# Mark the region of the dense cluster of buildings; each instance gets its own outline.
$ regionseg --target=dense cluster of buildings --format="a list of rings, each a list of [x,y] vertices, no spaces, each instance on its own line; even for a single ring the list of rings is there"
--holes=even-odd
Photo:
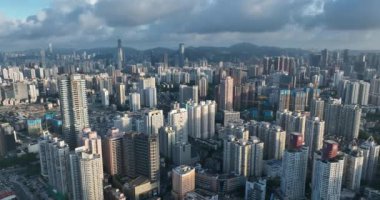
[[[28,119],[28,131],[33,135],[41,135],[38,142],[41,173],[45,181],[58,192],[70,199],[102,199],[119,200],[166,199],[191,200],[242,199],[251,200],[278,199],[295,200],[310,199],[315,200],[377,196],[376,189],[371,188],[378,177],[378,161],[380,148],[375,137],[360,137],[360,132],[366,130],[367,123],[364,119],[368,113],[378,113],[380,109],[380,83],[378,66],[369,60],[348,55],[348,51],[344,51],[343,59],[337,52],[322,51],[307,58],[303,56],[285,56],[265,57],[254,63],[236,63],[228,62],[210,63],[205,59],[190,62],[186,57],[185,46],[181,43],[172,65],[165,52],[162,62],[126,63],[124,50],[119,39],[114,67],[100,60],[94,61],[92,55],[68,57],[71,65],[34,66],[1,68],[1,97],[3,105],[15,105],[21,102],[39,104],[54,97],[60,109],[61,134],[43,132],[40,119]],[[0,128],[0,156],[5,156],[14,145],[10,142],[15,136],[13,127],[3,123]],[[92,116],[95,110],[101,116]]]

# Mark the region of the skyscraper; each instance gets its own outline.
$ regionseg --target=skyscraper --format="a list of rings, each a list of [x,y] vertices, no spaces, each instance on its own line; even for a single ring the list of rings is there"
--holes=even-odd
[[[322,99],[318,98],[319,99],[312,99],[311,104],[310,113],[311,117],[317,117],[322,120],[323,120],[324,114],[324,101]]]
[[[140,134],[136,136],[135,141],[135,149],[136,173],[143,176],[147,177],[150,181],[155,182],[159,182],[160,179],[159,174],[160,165],[159,146],[158,135],[150,135]]]
[[[69,152],[70,154],[69,146],[62,140],[55,138],[46,137],[45,142],[41,142],[42,148],[43,149],[40,153],[40,157],[46,158],[46,163],[47,175],[49,183],[52,187],[62,194],[68,194],[71,189],[70,186],[70,175]],[[43,165],[40,166],[43,168]]]
[[[316,151],[321,149],[323,145],[323,140],[325,128],[325,122],[321,120],[317,117],[311,117],[313,118],[308,118],[306,122],[305,141],[305,145],[309,147],[309,158],[312,158],[315,152]]]
[[[286,199],[292,200],[305,199],[305,189],[307,169],[308,157],[308,147],[303,144],[303,136],[299,133],[290,133],[290,139],[289,144],[286,150],[285,150],[282,162],[281,188],[281,192],[285,200]]]
[[[173,164],[177,166],[180,165],[188,165],[192,164],[191,161],[191,144],[189,143],[181,143],[177,142],[177,143],[173,145],[172,158]]]
[[[159,144],[160,154],[169,159],[170,161],[172,158],[173,153],[172,153],[174,145],[175,145],[176,141],[176,134],[173,128],[174,127],[168,126],[163,126],[165,127],[161,127],[159,131]]]
[[[160,128],[164,126],[164,120],[163,111],[161,110],[145,110],[144,113],[144,133],[147,135],[158,135],[159,131]]]
[[[325,131],[326,135],[339,135],[340,129],[339,131],[340,125],[340,121],[339,123],[340,115],[340,111],[342,107],[342,104],[340,99],[331,99],[331,97],[325,105],[324,118],[324,119],[326,123],[325,126]]]
[[[101,200],[104,198],[103,195],[103,166],[102,159],[99,154],[91,154],[83,153],[81,156],[80,161],[81,181],[82,195],[82,199],[87,200]]]
[[[89,127],[89,122],[87,101],[85,84],[85,80],[79,75],[71,75],[69,76],[64,76],[59,80],[60,96],[60,105],[62,118],[63,120],[62,127],[65,140],[70,147],[70,149],[74,149],[75,147],[79,146],[81,139],[81,133],[83,128]]]
[[[141,109],[141,105],[140,94],[136,92],[132,92],[134,93],[129,93],[129,98],[130,110],[135,112],[136,111],[140,110]]]
[[[251,176],[261,176],[262,168],[263,161],[262,160],[264,147],[264,143],[259,140],[258,138],[254,137],[250,138],[250,140],[238,139],[234,135],[229,135],[228,139],[224,140],[223,161],[223,173],[234,173],[239,175],[248,177]]]
[[[372,182],[374,179],[378,164],[380,148],[380,145],[377,144],[372,137],[369,137],[364,143],[360,145],[360,149],[363,151],[363,155],[364,159],[363,162],[362,179],[367,181],[368,182]]]
[[[117,55],[117,69],[121,69],[123,68],[124,60],[124,51],[122,46],[122,42],[121,39],[118,39]]]
[[[179,64],[178,62],[179,66],[180,67],[184,67],[185,65],[185,45],[184,43],[180,43],[179,46],[178,54]]]
[[[344,97],[343,95],[344,103],[347,104],[352,104],[367,105],[368,103],[369,94],[370,88],[370,84],[366,82],[361,80],[362,81],[347,81],[347,82],[344,86]]]
[[[204,77],[202,77],[198,80],[199,96],[201,98],[205,98],[208,94],[208,82],[207,78],[203,76]]]
[[[101,101],[103,106],[109,106],[109,93],[107,89],[103,88],[101,91]]]
[[[351,141],[357,138],[358,138],[361,118],[361,108],[357,105],[344,105],[341,110],[339,118],[340,126],[340,130],[339,128],[340,135],[344,137],[347,141]]]
[[[312,193],[311,200],[332,199],[340,199],[344,167],[344,156],[338,152],[338,145],[335,141],[329,140],[324,141],[323,149],[314,156],[314,161],[312,183]]]
[[[70,173],[71,187],[71,191],[70,195],[71,199],[84,199],[91,200],[89,199],[99,200],[103,199],[103,163],[102,158],[100,154],[94,154],[86,150],[85,146],[76,148],[74,153],[70,154]]]
[[[184,199],[185,194],[194,190],[195,188],[195,169],[185,165],[182,165],[177,167],[172,170],[172,183],[173,187],[172,191],[172,195],[175,200],[180,200]]]
[[[357,146],[356,141],[353,141],[346,150],[342,151],[344,152],[345,160],[343,178],[343,186],[348,189],[357,192],[361,191],[360,190],[360,186],[364,159],[362,150]]]
[[[84,132],[82,140],[83,140],[83,145],[88,153],[93,154],[99,154],[101,157],[102,155],[102,148],[101,137],[95,131],[91,131],[91,129],[87,128]]]
[[[286,115],[286,120],[285,129],[288,134],[292,133],[293,132],[298,132],[302,134],[304,137],[306,122],[306,117],[305,113],[298,112],[294,112],[292,113],[288,113],[292,115]]]
[[[275,159],[279,160],[282,159],[284,151],[286,144],[286,132],[281,130],[282,129],[278,126],[271,126],[268,133],[268,142],[263,144],[265,145],[264,146],[268,145],[268,155],[267,159]]]
[[[293,111],[299,112],[301,111],[305,111],[305,109],[307,106],[307,93],[303,90],[294,90],[291,92],[290,101],[290,109]]]
[[[118,105],[123,106],[124,106],[126,101],[125,86],[123,83],[120,83],[116,85],[117,102]]]
[[[179,102],[183,104],[190,100],[192,100],[194,102],[198,103],[198,87],[197,85],[193,86],[181,85],[179,87]]]
[[[265,200],[266,188],[266,179],[255,179],[252,181],[246,181],[245,192],[245,196],[244,200]]]
[[[123,140],[123,154],[124,170],[124,174],[128,176],[130,178],[136,178],[138,175],[136,171],[136,159],[140,159],[136,156],[136,151],[135,153],[136,147],[135,142],[138,135],[140,135],[136,132],[128,132],[130,133],[125,133]]]
[[[186,107],[188,115],[188,132],[191,137],[196,138],[200,138],[205,139],[214,137],[215,133],[215,123],[216,105],[215,101],[212,101],[208,100],[206,101],[202,101],[198,104],[193,102],[187,102]]]
[[[119,130],[115,128],[109,130],[103,141],[104,144],[103,155],[105,170],[108,174],[113,175],[119,174],[119,175],[123,173],[123,133],[119,132]]]
[[[369,99],[370,104],[379,106],[380,104],[380,78],[378,77],[372,79],[370,84]]]
[[[289,110],[290,108],[290,94],[291,94],[290,90],[280,90],[279,93],[278,110],[280,111]]]
[[[181,109],[177,109],[173,110],[168,113],[168,121],[169,125],[173,127],[176,134],[175,140],[177,141],[175,142],[186,143],[187,143],[188,139],[188,114],[186,109],[182,108]]]
[[[233,109],[233,89],[234,87],[233,82],[233,78],[229,76],[226,77],[226,78],[222,80],[220,85],[219,86],[219,104],[218,106],[220,110],[225,110],[232,111]]]
[[[156,106],[157,102],[157,95],[155,82],[155,78],[153,77],[149,77],[147,78],[140,78],[139,81],[138,87],[138,91],[140,94],[141,106],[147,106],[152,108]]]

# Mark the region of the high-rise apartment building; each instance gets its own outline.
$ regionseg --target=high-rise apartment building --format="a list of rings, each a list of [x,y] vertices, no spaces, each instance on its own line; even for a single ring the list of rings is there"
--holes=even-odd
[[[311,200],[332,199],[340,199],[343,176],[344,166],[344,156],[338,152],[338,145],[335,141],[329,140],[324,141],[323,149],[314,156],[313,170],[312,185],[312,193]]]
[[[267,143],[264,142],[264,146],[268,145],[268,153],[266,159],[274,159],[278,160],[282,159],[284,151],[286,144],[286,132],[281,130],[282,129],[278,126],[271,126],[268,133],[267,139]]]
[[[299,133],[290,133],[290,139],[289,144],[286,150],[285,150],[282,162],[281,188],[281,192],[285,200],[286,199],[292,200],[305,199],[305,190],[307,170],[308,156],[308,152],[309,148],[303,144],[303,136]]]
[[[351,141],[354,139],[358,138],[361,118],[361,108],[357,105],[344,105],[341,110],[339,117],[340,127],[339,131],[341,136],[343,136],[347,141]]]
[[[317,117],[311,117],[306,120],[305,142],[305,145],[309,147],[309,158],[312,158],[315,152],[321,149],[323,145],[323,140],[325,128],[325,122],[321,120]]]
[[[172,170],[172,183],[173,187],[172,191],[172,195],[175,200],[181,200],[185,198],[186,193],[190,192],[194,190],[195,190],[195,169],[185,165],[182,165],[177,167]]]
[[[83,130],[83,135],[82,139],[83,141],[83,145],[88,153],[93,154],[99,154],[101,157],[102,155],[102,145],[101,138],[97,133],[96,131],[91,131],[91,129],[87,128]]]
[[[159,174],[160,167],[159,144],[158,135],[150,135],[141,134],[137,135],[134,142],[135,142],[135,149],[136,173],[143,176],[147,177],[151,182],[159,182],[160,179]]]
[[[298,89],[291,91],[290,102],[290,110],[297,112],[305,111],[305,109],[307,106],[307,94],[304,90]]]
[[[298,132],[302,134],[304,136],[306,124],[306,117],[305,113],[298,112],[294,112],[290,115],[287,115],[286,118],[285,129],[288,134],[294,132]]]
[[[141,78],[139,79],[138,90],[140,94],[141,106],[145,106],[151,108],[152,108],[156,107],[157,103],[157,99],[156,82],[154,77],[151,77],[147,78]]]
[[[103,194],[103,164],[101,156],[98,154],[91,154],[83,153],[81,156],[79,164],[80,164],[81,177],[82,199],[85,200],[102,200],[104,199]]]
[[[191,159],[191,144],[189,143],[179,143],[179,142],[173,145],[172,155],[172,158],[173,164],[177,166],[180,165],[190,165],[192,164]]]
[[[339,121],[340,117],[340,113],[342,105],[342,104],[340,99],[330,99],[326,102],[325,107],[324,115],[325,125],[325,131],[326,135],[339,135],[340,129],[339,131],[340,126],[340,122]]]
[[[220,85],[219,86],[219,97],[218,108],[221,110],[225,110],[232,111],[233,109],[233,88],[234,90],[233,78],[229,76],[226,77],[226,78],[222,80]]]
[[[215,123],[216,105],[215,101],[212,101],[208,100],[206,101],[202,101],[198,104],[193,102],[188,102],[186,106],[188,115],[188,132],[191,137],[196,138],[200,138],[205,139],[214,137],[215,133]]]
[[[173,127],[176,134],[175,140],[177,141],[175,142],[186,143],[187,143],[188,139],[188,114],[186,109],[182,108],[178,109],[176,109],[169,112],[168,115],[168,121],[169,125]]]
[[[369,96],[370,90],[370,83],[368,83],[364,81],[360,80],[362,81],[347,81],[344,87],[344,94],[343,99],[345,104],[352,104],[367,105],[368,103]]]
[[[207,78],[203,76],[204,77],[202,77],[198,80],[199,96],[200,98],[204,98],[207,97],[208,93],[208,82]]]
[[[70,154],[70,173],[71,189],[70,198],[73,199],[99,200],[103,199],[103,163],[102,158],[100,154],[94,154],[90,152],[83,146],[76,148],[74,153]]]
[[[291,91],[289,90],[280,90],[279,93],[278,109],[279,111],[290,110],[290,101]]]
[[[244,200],[265,200],[266,188],[266,179],[254,179],[256,180],[248,181],[247,179],[246,183],[245,190],[245,195]]]
[[[374,180],[378,164],[380,148],[380,145],[377,144],[372,137],[369,137],[365,142],[360,145],[360,149],[363,151],[363,158],[364,156],[363,164],[362,175],[362,179],[368,182],[372,182]]]
[[[376,78],[374,78],[371,80],[369,94],[369,103],[373,105],[379,106],[380,104],[380,78],[378,77]]]
[[[55,189],[62,194],[69,194],[70,190],[71,190],[70,185],[70,175],[69,152],[70,154],[69,146],[64,141],[57,138],[52,138],[47,136],[38,143],[41,145],[40,150],[40,156],[45,162],[41,162],[41,173],[45,173],[47,176],[49,184]]]
[[[161,110],[145,110],[144,113],[144,134],[149,135],[156,135],[159,133],[159,129],[164,126],[164,120],[163,111]]]
[[[159,131],[159,144],[160,154],[167,158],[171,160],[172,158],[173,153],[172,153],[174,146],[176,142],[176,133],[173,127],[169,126],[163,126],[165,127],[161,127]]]
[[[254,137],[250,138],[250,140],[238,139],[234,135],[229,135],[228,139],[224,140],[223,163],[223,173],[234,173],[239,175],[248,177],[249,176],[261,176],[263,163],[263,157],[264,143],[259,140],[258,138]]]
[[[68,76],[64,76],[59,80],[60,96],[60,104],[62,119],[63,120],[62,127],[65,140],[71,148],[69,149],[73,149],[79,145],[81,140],[81,132],[83,128],[89,127],[89,121],[87,101],[85,84],[85,80],[79,75],[75,74]]]
[[[343,177],[343,181],[342,186],[352,191],[359,192],[360,190],[361,179],[363,167],[363,163],[364,159],[362,150],[357,146],[356,141],[353,141],[346,150],[343,151],[344,153],[345,160]]]
[[[323,120],[324,114],[324,107],[325,103],[323,99],[317,98],[319,99],[312,99],[311,103],[310,112],[310,116],[313,117],[317,117],[322,120]]]
[[[107,89],[103,88],[101,91],[101,101],[103,106],[109,106],[109,93]]]
[[[126,93],[125,95],[126,90],[125,85],[122,83],[120,83],[116,85],[116,90],[117,100],[117,104],[121,106],[124,106],[126,102]]]
[[[129,93],[129,98],[130,110],[134,112],[140,110],[141,108],[141,106],[140,93],[134,92],[133,93]]]
[[[187,101],[192,100],[194,102],[198,103],[198,87],[197,85],[191,86],[184,85],[180,85],[179,88],[179,101],[181,104],[185,104]]]
[[[123,173],[123,133],[118,130],[119,129],[114,128],[109,130],[107,134],[103,140],[103,157],[105,168],[105,172],[106,172],[111,175],[119,175]]]

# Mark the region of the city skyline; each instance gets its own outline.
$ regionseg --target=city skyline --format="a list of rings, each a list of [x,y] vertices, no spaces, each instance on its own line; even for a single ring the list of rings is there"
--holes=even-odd
[[[276,199],[297,200],[380,199],[380,49],[375,51],[380,45],[380,21],[380,0],[93,0],[2,0],[0,7],[0,199],[135,200],[215,200],[219,199],[254,200]]]

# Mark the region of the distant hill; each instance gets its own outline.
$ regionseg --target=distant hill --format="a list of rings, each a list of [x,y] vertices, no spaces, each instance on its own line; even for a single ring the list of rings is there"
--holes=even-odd
[[[291,56],[307,56],[311,51],[301,49],[291,48],[282,48],[276,47],[260,46],[249,43],[239,43],[228,47],[215,47],[209,46],[191,47],[193,46],[186,47],[185,55],[189,60],[194,61],[202,59],[206,59],[211,62],[227,61],[238,62],[254,62],[264,56],[278,56],[282,55]],[[147,61],[162,62],[165,52],[168,56],[169,62],[174,63],[177,56],[177,49],[173,49],[162,47],[158,47],[144,50],[140,50],[128,47],[124,47],[125,57],[126,55],[126,61],[131,63]],[[67,54],[75,52],[81,55],[85,50],[87,54],[91,54],[95,53],[99,59],[107,59],[111,60],[114,59],[116,52],[116,47],[98,47],[100,48],[82,49],[56,48],[53,51],[58,54]],[[34,55],[38,57],[40,53],[40,49],[33,49],[31,50],[22,51],[25,53]]]

